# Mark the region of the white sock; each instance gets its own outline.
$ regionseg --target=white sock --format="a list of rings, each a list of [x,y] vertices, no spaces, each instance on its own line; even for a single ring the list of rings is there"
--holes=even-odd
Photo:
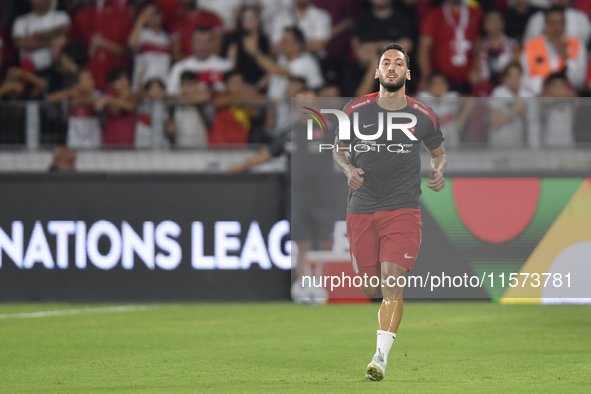
[[[374,356],[378,356],[381,354],[385,362],[387,363],[388,354],[391,348],[396,337],[396,333],[392,333],[387,331],[377,330],[377,347],[376,352]]]

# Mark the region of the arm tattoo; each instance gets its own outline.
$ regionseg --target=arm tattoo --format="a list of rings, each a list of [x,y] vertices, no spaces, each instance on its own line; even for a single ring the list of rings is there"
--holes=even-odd
[[[335,142],[333,150],[333,159],[337,166],[342,170],[345,175],[348,175],[350,171],[349,167],[350,161],[350,156],[348,153],[349,144],[345,143],[341,141],[337,138],[335,138]]]

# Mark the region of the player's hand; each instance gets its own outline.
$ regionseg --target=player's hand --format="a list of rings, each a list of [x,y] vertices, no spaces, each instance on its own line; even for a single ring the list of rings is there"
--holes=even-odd
[[[432,168],[429,175],[432,180],[428,182],[426,186],[433,190],[433,191],[437,192],[441,191],[444,187],[445,183],[445,180],[443,176],[437,169],[433,168]]]
[[[364,180],[362,176],[363,174],[364,176],[364,171],[360,168],[356,168],[352,167],[350,173],[349,171],[348,180],[348,186],[352,188],[354,190],[358,190],[362,185]]]

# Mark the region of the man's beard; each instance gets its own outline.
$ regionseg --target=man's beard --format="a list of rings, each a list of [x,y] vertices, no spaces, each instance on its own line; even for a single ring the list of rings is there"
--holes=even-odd
[[[379,78],[380,84],[389,92],[391,93],[399,91],[401,88],[405,86],[405,83],[406,79],[404,78],[399,78],[397,75],[397,79],[396,81],[392,83],[386,82],[386,78],[382,75],[380,73]]]

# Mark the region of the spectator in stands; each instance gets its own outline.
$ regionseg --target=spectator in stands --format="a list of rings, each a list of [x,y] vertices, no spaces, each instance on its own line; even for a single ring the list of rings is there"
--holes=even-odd
[[[96,105],[100,95],[95,89],[95,83],[92,75],[89,70],[84,69],[77,72],[73,87],[49,95],[47,99],[48,103],[56,103],[65,100],[69,100],[69,112],[67,136],[67,146],[74,149],[96,149],[100,148],[102,141],[102,131],[99,119],[97,115],[97,109]]]
[[[156,78],[147,81],[144,85],[138,84],[138,91],[141,103],[138,105],[137,112],[137,118],[135,136],[135,148],[146,148],[154,146],[154,132],[152,126],[152,120],[153,102],[162,101],[166,99],[165,83],[161,80]],[[146,72],[142,69],[137,76],[139,76],[138,80],[143,80],[143,73]]]
[[[106,118],[103,136],[103,146],[108,147],[133,147],[134,143],[136,123],[137,119],[136,110],[139,101],[139,97],[132,93],[129,76],[125,70],[120,68],[113,68],[107,72],[106,78],[109,84],[106,94],[97,100],[96,107],[99,110],[105,109],[106,114]]]
[[[52,46],[53,65],[46,75],[46,79],[48,83],[48,92],[51,93],[72,87],[79,71],[85,68],[88,62],[88,51],[86,45],[81,42],[70,41],[63,47],[58,45]],[[54,43],[59,44],[55,39]]]
[[[144,8],[136,20],[134,27],[129,37],[128,42],[129,47],[135,51],[134,62],[133,86],[141,85],[145,84],[148,80],[157,79],[165,81],[168,76],[171,62],[170,47],[170,41],[167,33],[164,31],[162,23],[162,15],[156,5],[148,3]],[[142,80],[138,80],[138,75],[140,70],[144,70]]]
[[[591,23],[588,16],[584,13],[571,7],[572,3],[572,0],[551,0],[552,5],[552,9],[564,8],[564,16],[566,23],[566,28],[565,32],[567,36],[579,39],[587,46],[591,37]],[[528,41],[537,37],[544,33],[547,22],[543,11],[539,11],[530,18],[524,36],[524,41]]]
[[[553,7],[546,12],[546,22],[544,34],[525,42],[521,59],[524,72],[523,84],[535,94],[539,95],[542,91],[544,81],[550,74],[566,70],[566,75],[571,84],[577,89],[583,88],[587,67],[587,52],[583,42],[578,38],[565,35],[565,16],[564,9],[559,7]]]
[[[527,23],[531,16],[537,13],[541,9],[531,4],[530,0],[515,0],[510,5],[505,16],[506,26],[506,32],[508,36],[516,40],[520,43],[522,43]]]
[[[341,0],[337,2],[333,0],[312,0],[315,6],[325,10],[330,14],[332,22],[331,38],[326,47],[327,56],[336,67],[342,66],[342,60],[348,58],[350,49],[352,36],[352,28],[356,19],[362,13],[362,6],[360,2],[356,0]]]
[[[276,64],[271,58],[261,53],[251,53],[255,56],[258,63],[269,72],[273,74],[270,79],[268,91],[268,97],[273,101],[277,101],[285,99],[289,82],[288,76],[302,77],[306,82],[306,86],[310,89],[317,89],[321,87],[324,82],[319,64],[316,58],[309,53],[304,51],[306,46],[304,36],[301,30],[294,27],[285,29],[281,43],[281,53]]]
[[[390,42],[396,42],[402,45],[409,54],[413,49],[412,33],[413,25],[409,17],[394,7],[393,0],[370,0],[371,8],[367,11],[356,21],[354,30],[353,47],[356,48],[362,43],[374,45],[373,51],[376,52]]]
[[[193,55],[183,60],[178,62],[172,67],[167,83],[167,93],[172,96],[178,96],[181,94],[180,77],[183,72],[190,71],[198,74],[198,79],[200,84],[215,91],[221,91],[224,89],[223,78],[223,73],[228,71],[233,68],[232,62],[213,53],[214,41],[215,34],[212,30],[199,28],[193,32]]]
[[[283,127],[291,122],[291,98],[295,97],[296,94],[306,88],[306,81],[303,77],[290,76],[287,88],[287,94],[285,98],[281,100],[273,101],[269,102],[265,126],[272,136],[280,132]]]
[[[65,36],[70,25],[70,19],[67,13],[62,11],[56,11],[51,9],[52,0],[30,0],[32,8],[32,12],[17,18],[13,26],[12,34],[16,47],[20,50],[21,62],[21,66],[32,72],[42,73],[48,69],[52,63],[52,59],[50,47],[52,40]]]
[[[51,166],[49,168],[48,172],[52,173],[71,172],[76,170],[75,164],[77,156],[75,151],[71,149],[64,145],[60,145],[54,150],[52,162]]]
[[[378,51],[373,43],[360,43],[353,47],[356,61],[346,66],[343,73],[342,86],[345,97],[359,97],[379,90],[379,82],[375,77],[376,70],[379,60]]]
[[[471,78],[474,96],[487,97],[496,86],[500,84],[501,75],[506,65],[514,59],[519,59],[519,45],[517,41],[504,35],[504,22],[501,13],[497,11],[491,11],[485,15],[483,24],[485,35],[478,45],[476,50],[477,60],[474,64],[474,69]]]
[[[32,73],[16,67],[13,67],[8,70],[6,79],[0,88],[0,99],[5,100],[34,100],[39,99],[46,86],[46,81]]]
[[[574,141],[573,128],[575,115],[574,110],[575,101],[573,98],[577,96],[576,92],[572,88],[568,78],[564,73],[553,73],[545,81],[544,95],[546,98],[542,99],[541,104],[542,110],[541,145],[547,147],[570,147],[574,146]]]
[[[530,131],[535,125],[527,123],[527,112],[532,110],[531,106],[536,102],[525,99],[535,97],[533,93],[523,86],[521,82],[523,71],[521,64],[516,61],[512,61],[505,66],[502,77],[502,84],[496,87],[493,91],[489,100],[490,114],[490,127],[488,137],[488,144],[492,147],[523,147],[526,129],[526,123]],[[528,138],[531,144],[532,133],[528,132]]]
[[[207,128],[199,108],[211,101],[211,95],[209,89],[204,88],[199,82],[197,73],[190,71],[184,71],[180,77],[180,86],[181,94],[179,98],[182,103],[174,106],[171,110],[171,120],[166,123],[165,130],[168,138],[173,146],[180,147],[207,147]]]
[[[438,71],[444,74],[450,82],[451,90],[457,91],[462,94],[466,94],[470,92],[469,74],[472,69],[474,44],[480,33],[482,13],[479,9],[471,8],[460,0],[445,0],[442,6],[431,10],[421,24],[418,54],[418,59],[421,77],[419,85],[419,90],[425,90],[428,83],[428,78],[432,71]]]
[[[271,37],[273,30],[273,25],[276,15],[288,10],[293,7],[294,0],[247,0],[247,2],[255,3],[261,12],[261,18],[263,29],[263,31],[267,37]]]
[[[210,146],[228,144],[244,144],[248,142],[249,135],[251,128],[251,120],[254,114],[260,111],[258,107],[252,105],[248,105],[249,102],[264,101],[265,97],[249,89],[245,89],[244,81],[242,76],[238,71],[234,70],[225,74],[224,78],[226,87],[226,91],[217,96],[214,101],[216,108],[216,112],[213,124],[210,129],[208,141]]]
[[[473,101],[469,99],[465,100],[459,97],[458,93],[454,91],[450,91],[450,86],[448,81],[443,73],[435,72],[430,75],[428,83],[428,90],[419,92],[418,96],[420,101],[433,108],[439,117],[441,129],[445,138],[447,148],[448,147],[454,148],[460,146],[460,135],[464,127],[473,107]]]
[[[257,91],[265,91],[270,77],[266,72],[266,70],[259,65],[251,54],[252,53],[262,52],[264,54],[269,54],[269,42],[266,36],[263,34],[257,8],[250,6],[246,6],[241,8],[238,18],[238,22],[236,32],[229,35],[228,39],[229,45],[227,52],[227,58],[232,62],[243,77],[245,84],[245,88],[251,88]]]
[[[294,8],[285,9],[277,14],[274,19],[271,35],[271,41],[273,46],[272,52],[277,55],[282,53],[282,46],[285,29],[291,27],[295,26],[302,32],[305,39],[305,50],[323,56],[325,48],[331,37],[332,20],[329,13],[313,5],[311,0],[295,0]]]
[[[222,1],[216,0],[198,0],[199,7],[215,14],[223,21],[224,31],[233,31],[236,27],[236,23],[237,19],[236,16],[244,2],[244,0],[226,0]]]
[[[92,72],[97,88],[101,90],[107,86],[106,73],[113,68],[121,68],[127,70],[129,66],[127,43],[132,26],[129,8],[124,1],[114,0],[105,0],[99,4],[83,7],[76,12],[73,19],[71,36],[73,40],[85,42],[88,46],[90,57],[88,69]]]
[[[170,32],[172,55],[174,61],[178,61],[194,54],[194,37],[193,33],[197,29],[207,30],[211,31],[211,49],[213,53],[220,55],[223,36],[224,26],[222,21],[219,16],[209,11],[199,8],[197,0],[179,0],[185,5],[185,13],[174,25]]]

